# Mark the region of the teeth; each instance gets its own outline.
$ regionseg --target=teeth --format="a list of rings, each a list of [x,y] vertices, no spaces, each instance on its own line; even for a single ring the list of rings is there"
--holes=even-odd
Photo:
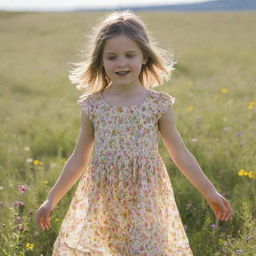
[[[121,74],[121,75],[129,73],[129,71],[123,71],[121,72],[117,72],[117,74]]]

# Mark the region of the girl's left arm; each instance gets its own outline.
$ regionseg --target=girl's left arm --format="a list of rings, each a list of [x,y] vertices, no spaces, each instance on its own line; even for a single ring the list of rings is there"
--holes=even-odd
[[[204,173],[198,163],[196,159],[192,154],[186,147],[180,134],[176,127],[173,109],[171,105],[167,112],[163,113],[158,123],[159,127],[159,131],[169,154],[171,158],[177,167],[183,174],[201,193],[205,198],[214,212],[217,218],[223,220],[229,220],[232,214],[232,209],[230,204],[226,198],[219,194],[214,186]]]

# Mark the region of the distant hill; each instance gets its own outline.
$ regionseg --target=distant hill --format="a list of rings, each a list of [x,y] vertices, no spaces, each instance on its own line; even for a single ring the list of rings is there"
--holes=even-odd
[[[127,8],[137,11],[149,10],[170,11],[238,11],[242,10],[247,11],[255,11],[256,9],[256,0],[217,0],[215,1],[206,2],[200,3],[189,4],[175,5],[168,5],[148,6],[144,7],[140,6],[136,7],[132,6],[127,6],[118,8],[114,8],[120,10],[129,9]],[[89,9],[92,10],[108,10],[111,8],[101,8],[99,9]],[[80,9],[76,11],[86,10],[89,10],[87,9]],[[75,11],[77,10],[72,10]]]

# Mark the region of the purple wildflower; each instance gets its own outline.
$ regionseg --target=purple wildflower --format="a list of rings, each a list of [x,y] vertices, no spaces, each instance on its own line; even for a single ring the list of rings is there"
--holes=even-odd
[[[211,227],[212,229],[216,229],[217,227],[217,225],[216,224],[212,224]]]
[[[252,236],[248,236],[246,240],[249,241],[254,239],[254,237]]]
[[[27,191],[27,188],[23,185],[19,185],[18,187],[20,192],[23,193]]]
[[[22,206],[20,207],[24,206],[24,202],[20,201],[16,201],[15,204],[15,205]]]

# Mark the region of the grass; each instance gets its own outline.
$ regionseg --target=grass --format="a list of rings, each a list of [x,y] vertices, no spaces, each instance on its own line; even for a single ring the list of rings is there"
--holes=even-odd
[[[256,192],[255,179],[247,175],[239,176],[239,169],[256,172],[255,166],[256,90],[255,76],[256,50],[256,32],[254,28],[256,17],[253,12],[195,12],[185,13],[163,12],[139,12],[153,37],[159,41],[159,45],[173,52],[178,63],[172,77],[171,81],[157,88],[177,97],[174,106],[177,126],[188,148],[196,158],[203,170],[219,191],[230,201],[235,212],[233,220],[227,223],[218,221],[202,196],[178,170],[169,157],[161,140],[160,150],[168,169],[175,193],[177,203],[193,252],[195,256],[244,255],[252,256],[256,254],[255,241],[256,214],[255,199]],[[52,230],[44,232],[38,230],[32,218],[34,212],[44,200],[61,172],[65,161],[72,153],[79,130],[79,107],[75,102],[80,94],[68,80],[69,63],[80,60],[76,54],[85,42],[85,36],[98,18],[102,16],[100,12],[70,13],[19,13],[0,12],[0,51],[1,55],[0,70],[0,113],[1,127],[0,134],[1,148],[0,155],[1,195],[0,199],[2,235],[0,239],[0,246],[2,255],[51,255],[52,246],[76,186],[74,186],[60,202],[53,214]],[[23,193],[18,190],[18,185],[24,185],[29,189]],[[23,201],[25,206],[15,206],[16,201]]]

